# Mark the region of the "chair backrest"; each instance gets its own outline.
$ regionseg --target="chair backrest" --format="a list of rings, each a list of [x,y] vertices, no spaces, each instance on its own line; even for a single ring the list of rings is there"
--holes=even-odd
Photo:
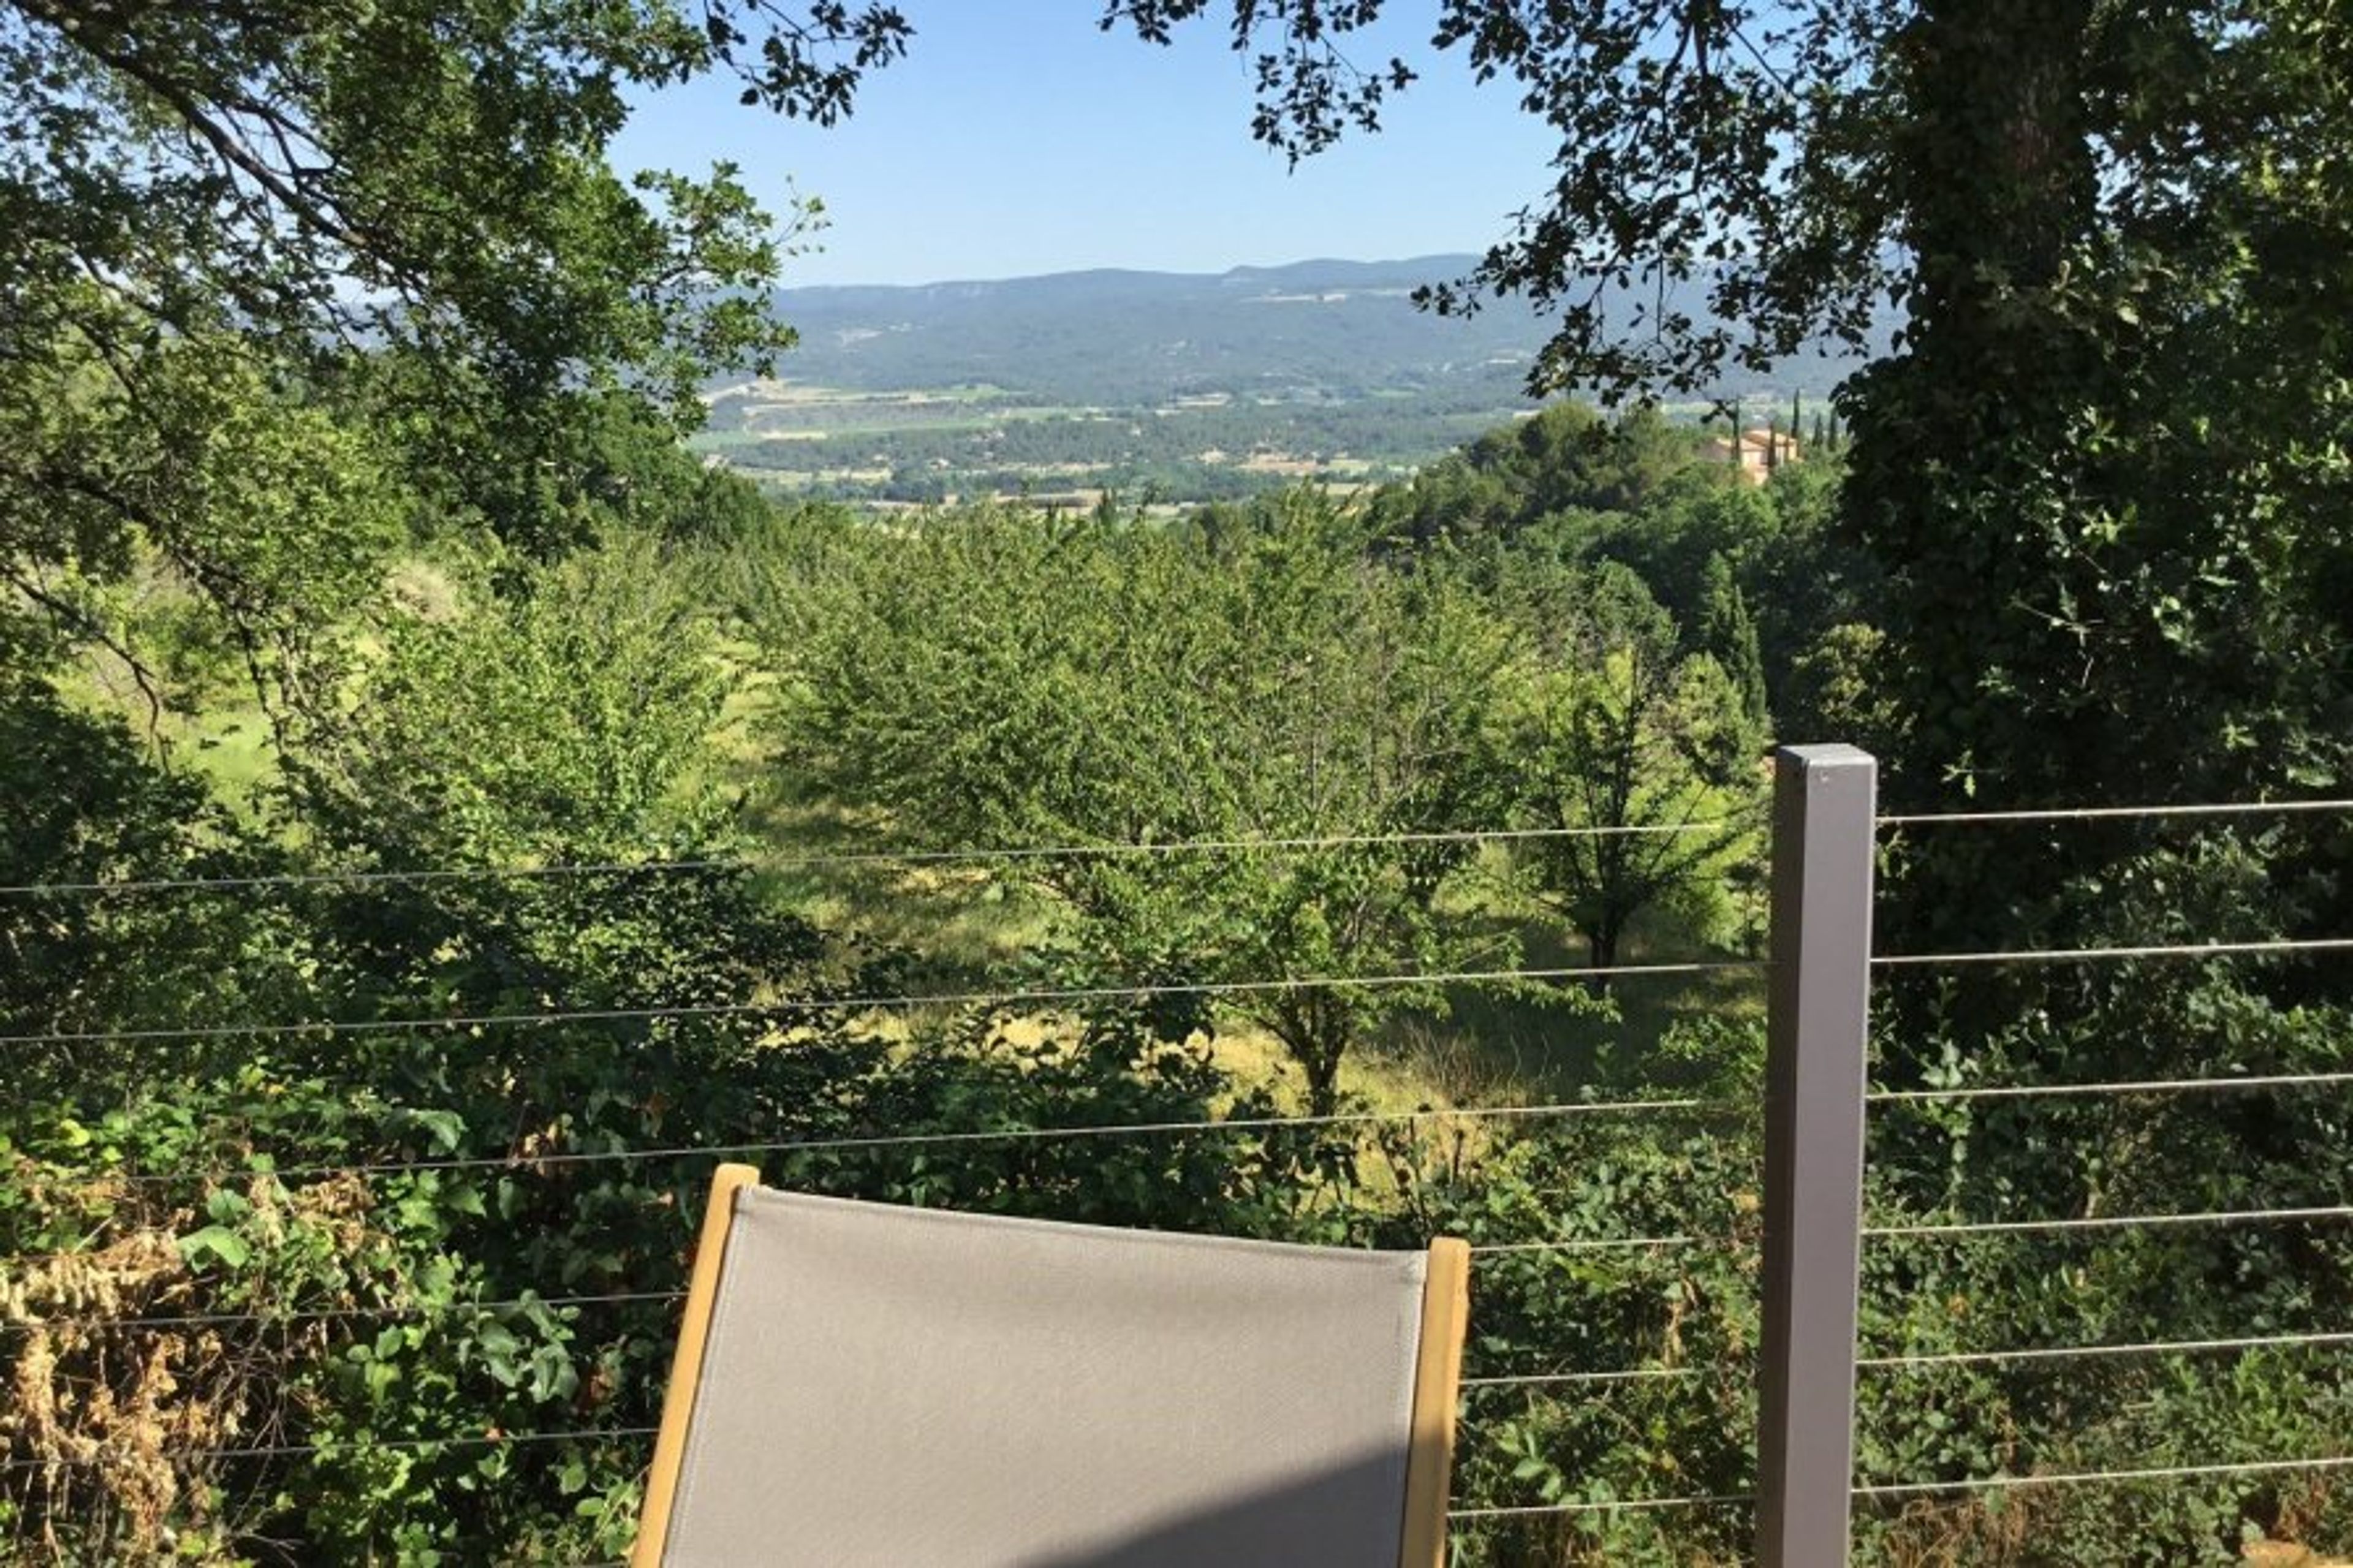
[[[1178,1564],[1434,1568],[1442,1562],[1446,1490],[1467,1298],[1468,1249],[1457,1240],[1407,1253],[1320,1248],[937,1212],[761,1189],[750,1167],[723,1166],[706,1214],[633,1563],[636,1568],[808,1563],[833,1568],[1173,1568]]]

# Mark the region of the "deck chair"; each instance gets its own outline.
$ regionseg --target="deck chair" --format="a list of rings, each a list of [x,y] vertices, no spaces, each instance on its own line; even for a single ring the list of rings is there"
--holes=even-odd
[[[1440,1568],[1466,1303],[1469,1248],[1451,1238],[1409,1253],[1310,1247],[914,1209],[766,1190],[750,1166],[722,1165],[711,1193],[646,1495],[632,1568]]]

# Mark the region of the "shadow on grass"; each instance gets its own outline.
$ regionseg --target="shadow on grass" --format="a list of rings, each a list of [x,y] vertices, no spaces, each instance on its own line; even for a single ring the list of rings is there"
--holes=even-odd
[[[1449,987],[1447,1015],[1401,1014],[1389,1020],[1373,1044],[1457,1105],[1529,1103],[1570,1098],[1599,1085],[1657,1081],[1683,1075],[1657,1058],[1659,1044],[1677,1023],[1699,1017],[1761,1017],[1765,1001],[1762,973],[1733,971],[1715,973],[1619,977],[1601,996],[1574,979],[1532,979],[1506,984],[1482,983]],[[1669,921],[1638,921],[1620,956],[1622,965],[1719,961],[1726,955],[1696,945]],[[1551,922],[1526,921],[1517,927],[1524,959],[1519,967],[1535,970],[1583,968],[1585,945]]]

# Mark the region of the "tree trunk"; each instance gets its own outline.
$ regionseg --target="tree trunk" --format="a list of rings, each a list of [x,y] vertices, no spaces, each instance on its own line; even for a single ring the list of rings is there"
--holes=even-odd
[[[1327,1047],[1321,1045],[1300,1054],[1307,1081],[1309,1115],[1326,1118],[1336,1113],[1339,1100],[1337,1077],[1343,1052],[1342,1046],[1335,1044]]]
[[[1598,971],[1607,971],[1617,966],[1623,923],[1608,920],[1588,933],[1588,967]],[[1606,973],[1597,973],[1583,982],[1588,994],[1597,997],[1608,997],[1611,992],[1611,977]]]
[[[1888,710],[1904,715],[1902,735],[1858,737],[1887,758],[1884,798],[1908,810],[1954,805],[1963,775],[1998,800],[2036,800],[2079,791],[2078,780],[2115,778],[2120,758],[2167,749],[2124,743],[2095,721],[2033,726],[2017,721],[2049,668],[2081,668],[2082,647],[2044,609],[2077,566],[2063,531],[2021,511],[2021,498],[2063,501],[2068,476],[2081,465],[2084,410],[2111,405],[2104,347],[2070,305],[2069,258],[2097,225],[2098,184],[2086,121],[2092,0],[1926,0],[1893,50],[1908,111],[1888,151],[1907,202],[1902,221],[1915,275],[1900,350],[1857,379],[1850,468],[1840,499],[1848,530],[1888,567],[1877,606],[1892,657],[1883,669]],[[1887,937],[1939,948],[1999,944],[2001,901],[1923,882],[1888,911]],[[1989,663],[2025,695],[1993,699],[1983,685]],[[2120,799],[2167,794],[2122,778],[2112,786]]]

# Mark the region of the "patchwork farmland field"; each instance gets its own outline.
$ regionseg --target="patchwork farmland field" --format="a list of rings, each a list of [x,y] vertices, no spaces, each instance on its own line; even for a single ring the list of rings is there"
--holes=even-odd
[[[1481,411],[1450,410],[1389,397],[1346,403],[1219,396],[1124,407],[1033,402],[999,387],[974,386],[875,393],[759,380],[711,393],[712,424],[691,445],[776,490],[860,500],[923,503],[980,495],[1036,495],[1075,486],[1187,501],[1248,495],[1308,475],[1361,483],[1398,477],[1523,410],[1505,398]]]

